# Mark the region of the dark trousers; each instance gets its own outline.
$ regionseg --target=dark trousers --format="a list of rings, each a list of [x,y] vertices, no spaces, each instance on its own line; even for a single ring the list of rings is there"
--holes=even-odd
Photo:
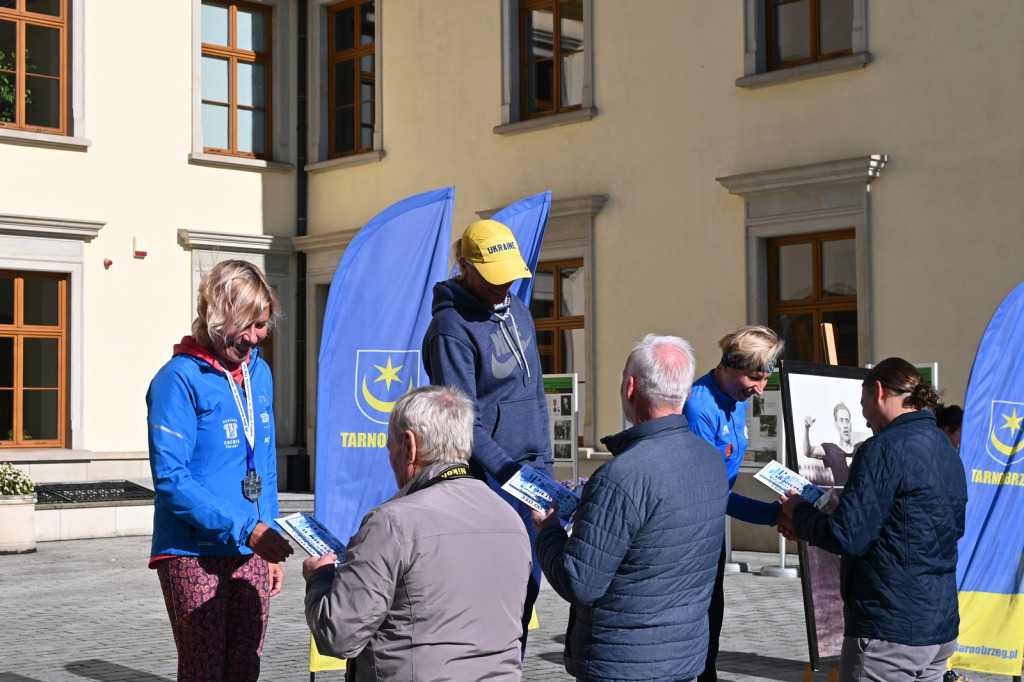
[[[724,584],[725,550],[724,545],[720,554],[714,586],[708,612],[709,634],[708,648],[704,672],[697,678],[698,682],[717,682],[716,661],[719,649],[719,642],[724,616]]]

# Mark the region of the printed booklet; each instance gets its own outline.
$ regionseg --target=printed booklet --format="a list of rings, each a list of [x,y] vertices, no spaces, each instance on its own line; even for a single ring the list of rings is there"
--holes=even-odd
[[[822,489],[780,463],[776,461],[772,461],[755,474],[754,478],[763,483],[781,495],[785,494],[789,490],[795,490],[805,499],[819,509],[827,502],[830,492]]]
[[[501,487],[501,488],[533,509],[546,514],[550,511],[554,502],[558,502],[558,517],[564,521],[568,521],[575,512],[579,502],[579,496],[552,478],[528,465],[523,465],[519,471]]]
[[[327,553],[332,552],[336,554],[339,561],[344,561],[345,551],[345,545],[320,523],[312,514],[305,512],[297,512],[282,518],[275,519],[279,526],[283,529],[312,556],[319,557]]]

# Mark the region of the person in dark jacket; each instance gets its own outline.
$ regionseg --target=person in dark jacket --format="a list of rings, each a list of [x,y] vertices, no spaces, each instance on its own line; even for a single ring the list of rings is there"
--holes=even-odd
[[[535,535],[528,506],[500,489],[524,465],[529,465],[553,477],[553,464],[547,407],[535,329],[528,308],[508,291],[516,280],[532,276],[508,227],[491,219],[473,222],[452,247],[461,275],[434,285],[432,319],[423,342],[424,366],[432,384],[458,387],[476,403],[473,452],[469,468],[510,504],[519,514],[533,543]],[[527,630],[540,585],[540,567],[534,555],[533,570],[524,606],[522,644],[525,653]]]
[[[547,581],[571,606],[564,655],[567,672],[581,680],[694,680],[704,667],[708,641],[708,611],[724,529],[728,484],[725,463],[714,447],[691,432],[681,411],[693,381],[695,362],[690,344],[679,337],[649,335],[636,345],[626,362],[620,393],[625,416],[635,426],[602,440],[615,457],[598,469],[585,485],[570,538],[558,522],[556,509],[546,516],[534,511],[533,518],[538,529],[537,550]]]
[[[844,603],[845,634],[840,663],[840,682],[917,680],[929,682],[942,680],[946,662],[955,649],[959,623],[956,577],[957,543],[964,531],[967,495],[965,473],[957,451],[935,423],[936,392],[906,360],[890,357],[872,368],[862,384],[862,411],[874,436],[862,443],[837,508],[830,514],[823,514],[791,490],[784,499],[779,528],[787,537],[801,539],[840,556],[840,590]]]

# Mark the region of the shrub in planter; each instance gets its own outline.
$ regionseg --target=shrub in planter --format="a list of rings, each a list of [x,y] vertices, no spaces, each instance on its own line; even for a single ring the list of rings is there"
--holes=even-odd
[[[0,463],[0,495],[31,495],[34,491],[34,484],[30,477],[22,470],[8,463]]]

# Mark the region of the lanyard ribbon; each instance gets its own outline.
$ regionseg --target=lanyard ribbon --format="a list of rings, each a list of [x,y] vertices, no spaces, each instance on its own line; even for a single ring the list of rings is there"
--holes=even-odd
[[[223,370],[229,382],[230,388],[241,418],[246,441],[246,454],[247,470],[255,470],[254,449],[255,428],[251,384],[246,362],[242,362],[241,366],[243,378],[243,388],[246,398],[244,407],[236,382],[231,376],[230,372],[225,368]]]

